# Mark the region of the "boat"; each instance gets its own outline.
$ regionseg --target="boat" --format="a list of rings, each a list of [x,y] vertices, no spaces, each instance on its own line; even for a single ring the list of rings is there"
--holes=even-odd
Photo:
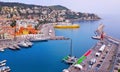
[[[81,26],[78,24],[66,23],[67,22],[59,24],[54,25],[54,28],[79,28]]]
[[[15,44],[15,45],[12,46],[16,48],[16,49],[20,49],[20,47],[19,46]]]
[[[99,36],[92,36],[92,39],[95,39],[100,40],[102,38]]]
[[[8,48],[13,50],[17,49],[13,46],[9,46]]]
[[[7,65],[6,64],[6,61],[8,60],[2,60],[4,61],[0,61],[0,67],[3,66]]]
[[[0,66],[5,66],[7,64],[5,63],[1,63]]]
[[[0,49],[1,52],[5,51],[3,50],[5,49]]]
[[[72,64],[77,61],[77,58],[74,56],[72,56],[72,40],[71,38],[70,50],[70,55],[67,56],[63,58],[63,60],[65,63]]]
[[[47,41],[51,38],[49,37],[35,37],[33,38],[32,38],[29,40],[33,42],[38,41]]]
[[[10,70],[11,70],[9,66],[2,66],[4,67],[0,67],[0,72],[10,72]]]
[[[2,60],[1,62],[0,60],[0,64],[3,63],[4,63],[8,60]]]
[[[29,41],[25,41],[25,42],[29,47],[33,45],[33,43]]]
[[[22,47],[30,47],[23,41],[21,42],[19,42],[18,45]]]
[[[96,31],[94,32],[95,34],[95,36],[90,37],[93,39],[99,40],[103,40],[105,38],[105,34],[103,30],[104,26],[103,24],[100,24]]]
[[[0,72],[10,72],[10,70],[11,70],[9,66],[4,66],[6,65],[6,61],[8,60],[3,60],[1,61],[0,62]]]
[[[68,69],[64,69],[63,72],[69,72],[69,70]]]
[[[77,58],[74,56],[68,56],[70,55],[66,56],[67,57],[63,58],[63,62],[64,61],[69,64],[72,64],[77,61]]]

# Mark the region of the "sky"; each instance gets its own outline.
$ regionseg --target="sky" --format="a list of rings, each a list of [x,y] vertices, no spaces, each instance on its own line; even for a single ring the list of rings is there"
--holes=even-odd
[[[46,6],[57,5],[61,5],[66,7],[72,10],[72,11],[83,12],[89,13],[104,14],[117,14],[115,15],[119,14],[120,16],[120,0],[0,0],[0,1],[9,2],[17,2],[29,4],[33,4]]]

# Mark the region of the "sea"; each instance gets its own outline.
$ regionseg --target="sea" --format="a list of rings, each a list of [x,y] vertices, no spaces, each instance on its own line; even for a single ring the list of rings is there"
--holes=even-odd
[[[70,66],[62,61],[62,59],[66,56],[70,54],[70,40],[48,40],[50,41],[40,42],[34,42],[34,45],[32,47],[26,48],[22,48],[19,50],[11,50],[7,49],[3,52],[0,52],[0,60],[2,60],[6,59],[7,61],[7,67],[8,65],[11,69],[11,72],[62,72],[62,70],[67,68]],[[80,28],[76,29],[55,29],[56,35],[59,36],[64,36],[68,38],[72,39],[72,48],[73,55],[79,58],[80,57],[85,53],[91,48],[94,46],[97,41],[92,39],[91,36],[95,35],[94,33],[97,28],[101,23],[105,25],[104,30],[107,34],[118,39],[120,39],[120,22],[119,18],[120,16],[115,15],[101,15],[100,17],[103,19],[96,21],[77,21],[73,23],[80,24]]]

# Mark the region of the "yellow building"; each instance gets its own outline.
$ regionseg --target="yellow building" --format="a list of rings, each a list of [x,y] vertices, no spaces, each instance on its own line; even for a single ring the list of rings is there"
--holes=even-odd
[[[29,34],[29,31],[27,30],[23,30],[23,35],[28,34]]]

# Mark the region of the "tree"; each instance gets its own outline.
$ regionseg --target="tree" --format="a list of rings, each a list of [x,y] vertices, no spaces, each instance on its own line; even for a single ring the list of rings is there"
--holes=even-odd
[[[35,29],[38,30],[38,27],[46,22],[38,20],[38,24],[36,26],[35,24]]]
[[[117,71],[120,72],[120,69]]]
[[[16,31],[16,20],[13,20],[11,24],[9,25],[12,27],[14,27],[14,40],[16,40],[16,33],[15,35]]]
[[[10,25],[11,27],[15,27],[16,25],[16,20],[13,20],[11,24]]]
[[[38,25],[39,24],[35,25],[35,30],[38,30]]]
[[[0,10],[1,12],[2,8],[0,5]]]

